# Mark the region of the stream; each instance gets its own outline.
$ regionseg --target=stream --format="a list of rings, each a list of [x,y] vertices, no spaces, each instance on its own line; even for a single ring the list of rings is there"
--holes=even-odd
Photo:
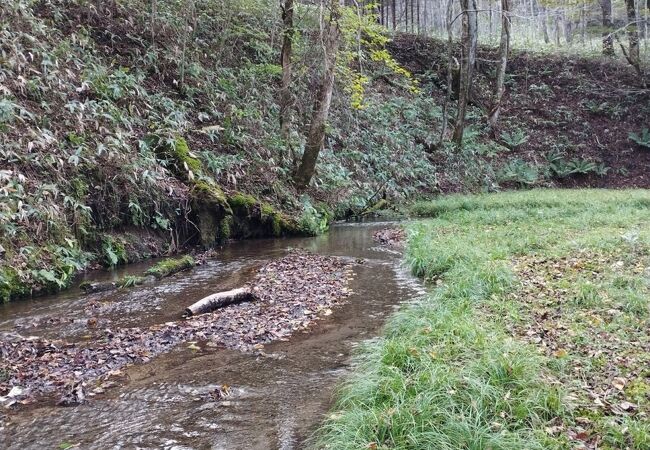
[[[424,293],[423,286],[400,267],[400,253],[372,241],[373,231],[391,225],[387,222],[336,224],[328,234],[313,238],[268,239],[236,242],[222,247],[216,257],[190,271],[174,275],[155,284],[93,295],[95,300],[112,306],[106,313],[112,327],[148,326],[176,320],[187,305],[206,295],[240,286],[254,275],[255,269],[265,262],[283,256],[291,248],[303,248],[315,253],[363,260],[363,264],[354,264],[355,277],[351,282],[352,295],[308,331],[293,335],[290,339],[269,344],[258,354],[183,344],[145,364],[130,366],[123,381],[116,386],[78,406],[64,407],[45,402],[0,414],[0,449],[53,449],[74,446],[85,449],[135,448],[148,449],[301,449],[331,407],[336,385],[349,370],[351,354],[359,343],[378,335],[385,320],[398,305]],[[89,301],[77,288],[54,296],[0,305],[0,332],[13,332],[75,342],[89,338],[83,305]],[[142,272],[150,262],[93,275],[93,280],[105,280]],[[228,394],[221,399],[205,396],[216,389],[226,389]]]

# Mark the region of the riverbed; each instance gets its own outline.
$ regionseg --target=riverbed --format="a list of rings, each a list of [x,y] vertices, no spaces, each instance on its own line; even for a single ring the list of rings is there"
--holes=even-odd
[[[100,294],[93,300],[113,308],[104,314],[112,327],[150,326],[177,319],[180,312],[193,301],[212,293],[237,287],[251,278],[258,267],[270,260],[284,256],[291,248],[302,248],[318,254],[344,257],[353,261],[354,277],[350,280],[351,295],[314,326],[285,340],[273,342],[257,352],[242,352],[186,342],[146,363],[129,367],[115,386],[77,406],[63,407],[49,403],[27,406],[5,412],[0,425],[0,440],[3,448],[30,449],[76,447],[92,449],[125,448],[202,449],[301,449],[328,412],[336,386],[347,373],[355,346],[378,335],[385,320],[400,303],[413,299],[424,293],[423,287],[400,267],[400,252],[372,241],[372,233],[390,223],[341,224],[334,226],[328,234],[313,238],[269,239],[238,242],[226,245],[202,265],[152,285]],[[0,332],[16,332],[71,341],[88,339],[86,309],[88,298],[75,289],[55,296],[0,305]],[[110,279],[141,272],[151,262],[93,275],[93,279]]]

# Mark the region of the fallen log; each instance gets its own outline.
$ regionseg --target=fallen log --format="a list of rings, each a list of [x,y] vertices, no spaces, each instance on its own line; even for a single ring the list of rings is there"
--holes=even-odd
[[[184,315],[185,317],[211,312],[219,308],[230,305],[247,301],[252,301],[257,298],[253,291],[249,288],[245,287],[243,288],[239,288],[210,295],[198,301],[186,308]]]

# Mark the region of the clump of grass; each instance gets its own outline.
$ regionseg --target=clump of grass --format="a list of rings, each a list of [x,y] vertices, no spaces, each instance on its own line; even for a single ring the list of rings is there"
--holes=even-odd
[[[126,276],[119,280],[117,284],[119,288],[125,288],[132,287],[143,284],[144,283],[146,279],[144,277],[138,276]]]
[[[146,275],[151,275],[157,278],[163,278],[184,270],[194,267],[196,264],[194,260],[191,256],[188,255],[177,259],[166,259],[157,263],[146,271]]]
[[[454,196],[415,205],[416,213],[436,218],[411,225],[405,259],[416,275],[436,281],[437,287],[429,296],[407,306],[389,320],[384,337],[363,347],[351,379],[342,387],[334,409],[313,442],[317,448],[406,448],[465,449],[569,448],[595,442],[605,443],[605,448],[645,448],[650,437],[644,421],[650,405],[641,395],[627,400],[637,402],[623,415],[617,415],[614,408],[594,406],[580,376],[598,383],[619,376],[622,383],[643,372],[648,363],[638,342],[648,342],[639,331],[647,328],[647,304],[642,302],[647,284],[642,280],[650,247],[650,193],[646,191],[576,191],[538,190],[524,192],[471,196]],[[557,310],[561,312],[546,327],[558,326],[567,331],[537,338],[535,325]],[[613,389],[617,394],[603,400],[614,405],[627,398],[625,392]],[[616,345],[598,349],[600,335],[616,339]],[[599,349],[608,357],[600,364],[590,354]],[[612,364],[620,352],[627,366]],[[634,249],[626,237],[635,229]],[[525,271],[515,264],[525,260]],[[618,268],[630,264],[629,272]]]

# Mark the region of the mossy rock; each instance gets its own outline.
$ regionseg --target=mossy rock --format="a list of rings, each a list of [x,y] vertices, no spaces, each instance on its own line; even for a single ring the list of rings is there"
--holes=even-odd
[[[228,202],[233,209],[238,208],[244,208],[249,209],[257,205],[258,201],[256,198],[251,195],[247,194],[240,193],[236,193],[228,198]]]
[[[221,220],[220,227],[219,240],[224,241],[229,239],[232,237],[234,222],[233,215],[228,215]]]
[[[229,231],[230,224],[224,222],[232,215],[232,211],[224,193],[217,185],[201,180],[194,183],[192,190],[192,208],[195,214],[201,242],[204,247],[210,247],[220,240],[227,239],[229,236],[224,236],[224,231]]]
[[[190,256],[189,255],[175,259],[166,259],[157,263],[146,271],[146,275],[151,275],[158,279],[166,277],[178,272],[194,267],[196,265],[195,260]]]
[[[236,193],[228,197],[228,202],[232,209],[233,213],[233,223],[230,229],[231,233],[234,237],[247,238],[275,236],[276,237],[292,235],[303,235],[305,234],[298,222],[288,217],[269,203],[260,201],[250,194]]]
[[[171,162],[171,168],[174,174],[191,188],[191,198],[192,210],[195,216],[194,221],[198,227],[200,243],[205,247],[209,247],[223,239],[224,227],[222,223],[228,216],[232,215],[232,210],[224,193],[220,187],[209,178],[204,176],[204,168],[200,161],[192,155],[186,140],[181,137],[177,137],[172,145],[167,142],[154,143],[157,155]]]

